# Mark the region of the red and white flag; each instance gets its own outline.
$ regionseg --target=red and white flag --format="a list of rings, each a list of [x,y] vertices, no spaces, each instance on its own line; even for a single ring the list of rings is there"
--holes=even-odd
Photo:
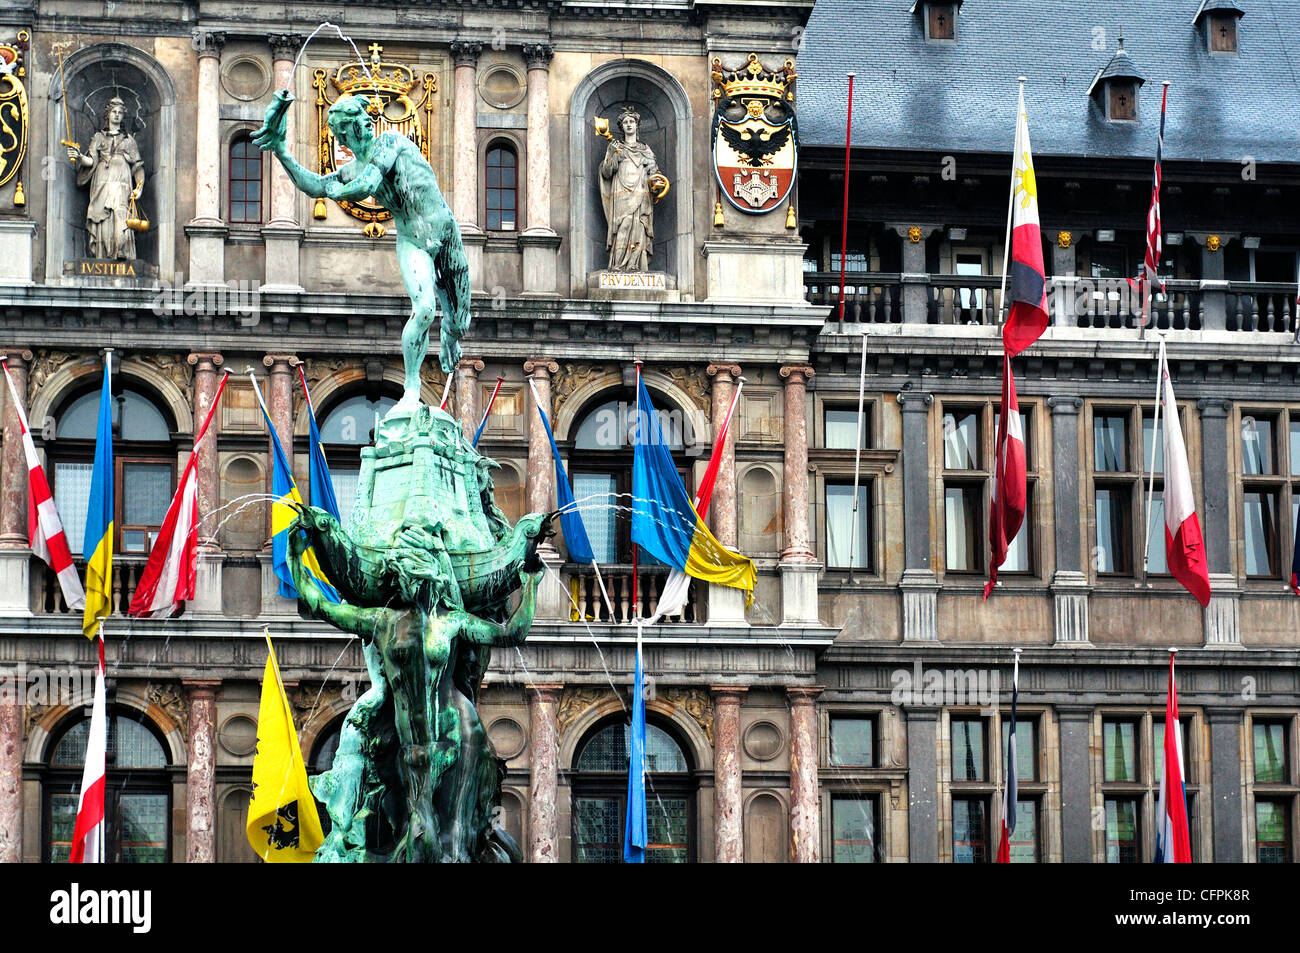
[[[1162,246],[1162,236],[1160,195],[1162,176],[1162,155],[1168,86],[1165,82],[1162,94],[1161,116],[1155,157],[1150,204],[1146,224],[1146,248],[1142,272],[1134,279],[1128,279],[1129,286],[1140,293],[1144,326],[1150,325],[1151,298],[1157,286],[1163,292],[1166,288],[1157,273]]]
[[[69,859],[70,863],[105,863],[103,853],[103,828],[105,816],[106,750],[107,733],[104,646],[101,624],[98,646],[98,664],[95,693],[77,814]]]
[[[1201,527],[1196,512],[1191,480],[1175,397],[1169,376],[1164,343],[1162,339],[1159,354],[1163,415],[1164,484],[1163,493],[1168,570],[1194,595],[1203,606],[1207,606],[1210,598],[1207,560]]]
[[[228,370],[220,382],[159,532],[154,542],[127,614],[135,617],[164,618],[174,615],[185,601],[193,599],[195,590],[198,525],[197,476],[198,449],[209,427],[229,375]]]
[[[1009,546],[1019,532],[1025,515],[1027,500],[1026,453],[1022,425],[1009,354],[1004,353],[1003,390],[997,432],[995,476],[992,492],[989,527],[990,557],[990,577],[984,588],[984,599],[988,597],[997,581],[997,570],[1005,562]]]
[[[1192,863],[1186,806],[1185,783],[1182,766],[1182,744],[1174,672],[1174,653],[1171,649],[1163,750],[1164,769],[1160,780],[1156,819],[1156,842],[1154,863]]]
[[[40,463],[22,403],[6,362],[3,366],[10,394],[21,428],[21,437],[27,464],[29,481],[28,504],[29,543],[31,550],[55,572],[68,607],[76,609],[84,608],[85,595],[45,473]]]
[[[1010,260],[1006,275],[1006,294],[1012,305],[1002,332],[1006,353],[1012,358],[1027,348],[1042,335],[1049,322],[1047,307],[1046,282],[1040,226],[1036,177],[1033,164],[1022,86],[1019,96],[1018,112],[1014,151],[1012,192],[1010,216]]]

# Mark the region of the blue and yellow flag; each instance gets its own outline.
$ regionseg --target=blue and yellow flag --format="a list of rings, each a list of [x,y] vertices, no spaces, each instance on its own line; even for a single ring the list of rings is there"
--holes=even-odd
[[[278,592],[283,597],[297,600],[298,594],[288,562],[289,528],[303,505],[290,465],[268,413],[255,377],[252,382],[271,438],[273,454],[272,494],[275,500],[272,504],[272,568],[280,582]],[[327,599],[336,603],[342,601],[321,567],[313,547],[308,547],[302,554],[302,565],[314,579]]]
[[[97,635],[100,620],[112,614],[112,567],[114,532],[114,506],[115,500],[112,419],[111,372],[111,351],[106,355],[98,418],[95,453],[83,543],[83,557],[86,563],[85,604],[83,619],[83,634],[92,640]]]
[[[571,561],[587,564],[596,562],[581,513],[577,506],[562,458],[546,415],[536,397],[534,389],[534,402],[552,450],[555,471],[557,499],[561,525],[568,556]]]
[[[727,549],[713,536],[691,503],[663,435],[657,414],[643,382],[638,379],[638,412],[634,450],[631,531],[632,541],[663,563],[702,581],[745,590],[747,605],[751,603],[756,582],[756,571],[752,560]]]

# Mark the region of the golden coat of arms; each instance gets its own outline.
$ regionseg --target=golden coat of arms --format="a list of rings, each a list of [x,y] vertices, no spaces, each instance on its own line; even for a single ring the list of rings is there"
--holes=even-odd
[[[792,61],[786,60],[779,69],[769,70],[760,63],[757,54],[750,53],[745,65],[736,70],[725,71],[719,58],[712,60],[713,95],[716,105],[712,138],[713,163],[719,188],[733,206],[749,214],[765,214],[786,200],[794,184],[797,168],[798,133],[794,109],[793,84],[797,76]]]
[[[28,36],[27,31],[20,31],[17,43],[10,45],[0,45],[0,186],[7,184],[19,171],[26,155],[30,128],[28,97],[23,81],[25,72],[22,55]],[[16,189],[14,205],[23,205],[21,182]]]

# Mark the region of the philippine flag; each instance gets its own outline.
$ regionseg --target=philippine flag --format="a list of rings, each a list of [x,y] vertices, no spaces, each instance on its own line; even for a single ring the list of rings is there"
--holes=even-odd
[[[1156,820],[1157,827],[1154,863],[1192,863],[1182,762],[1181,728],[1179,723],[1174,670],[1174,654],[1171,650],[1163,751],[1164,770],[1161,775]]]
[[[1161,376],[1164,441],[1164,484],[1163,495],[1166,526],[1166,547],[1169,570],[1198,600],[1203,606],[1207,606],[1210,598],[1208,567],[1201,527],[1196,513],[1189,468],[1179,420],[1177,406],[1168,371],[1163,339],[1160,346],[1159,372]]]
[[[1011,211],[1011,250],[1007,281],[1007,296],[1012,305],[1002,331],[1005,350],[1008,357],[1013,357],[1025,350],[1039,338],[1049,323],[1046,298],[1046,283],[1040,226],[1036,178],[1032,157],[1022,88],[1020,92],[1014,150],[1012,206]]]

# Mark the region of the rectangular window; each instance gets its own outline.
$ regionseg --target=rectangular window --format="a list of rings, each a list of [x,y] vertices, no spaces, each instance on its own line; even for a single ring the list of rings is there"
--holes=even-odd
[[[1101,472],[1128,472],[1127,435],[1128,417],[1119,415],[1095,415],[1093,419],[1094,431],[1094,470]]]
[[[833,836],[832,851],[832,863],[867,863],[876,862],[878,858],[877,837],[877,802],[875,798],[865,797],[832,797],[831,807]]]
[[[830,721],[830,763],[836,765],[872,766],[874,762],[874,719],[865,717],[833,716]]]
[[[1019,719],[1016,725],[1017,780],[1024,782],[1037,782],[1036,722],[1032,720]],[[1010,717],[1008,712],[1002,719],[1002,738],[1001,751],[1006,753],[1010,729]]]
[[[1247,475],[1267,475],[1277,473],[1273,444],[1274,421],[1266,417],[1252,416],[1244,416],[1242,422],[1242,443],[1243,473]]]
[[[617,563],[616,491],[616,477],[611,474],[573,472],[574,498],[579,501],[577,508],[582,517],[596,561],[601,564]]]
[[[1260,722],[1256,721],[1253,725],[1254,745],[1254,775],[1256,783],[1286,783],[1290,780],[1287,768],[1287,735],[1285,722]]]
[[[1277,516],[1277,491],[1257,489],[1243,491],[1246,568],[1248,576],[1274,577],[1277,570],[1278,535]]]
[[[1256,822],[1257,863],[1291,863],[1290,812],[1291,804],[1290,799],[1257,799],[1255,804]]]
[[[952,777],[954,782],[982,782],[987,780],[987,767],[984,720],[976,718],[952,719],[951,726],[952,750]]]
[[[145,463],[122,461],[120,472],[120,490],[122,506],[122,523],[120,529],[120,552],[140,554],[148,553],[154,538],[164,519],[172,497],[172,469],[170,464]]]
[[[54,480],[53,495],[64,526],[65,537],[74,558],[83,555],[85,516],[89,507],[90,487],[93,469],[93,463],[61,462],[54,463]]]
[[[1292,416],[1289,423],[1289,454],[1290,465],[1289,470],[1291,475],[1300,475],[1300,416]]]
[[[1126,574],[1131,572],[1130,556],[1132,548],[1130,532],[1131,506],[1131,488],[1127,485],[1103,485],[1097,488],[1095,494],[1096,537],[1095,568],[1100,573]]]
[[[943,422],[944,432],[944,465],[947,470],[976,470],[980,468],[980,447],[978,411],[956,411],[945,414]]]
[[[982,508],[982,485],[949,485],[945,487],[946,566],[947,572],[964,572],[977,573],[982,570],[982,558],[984,551],[981,516]]]
[[[1152,497],[1147,530],[1147,571],[1149,575],[1158,574],[1168,574],[1167,551],[1165,537],[1165,517],[1164,504],[1161,488],[1157,487]]]
[[[1038,802],[1034,799],[1018,798],[1015,829],[1009,839],[1010,863],[1037,863],[1039,858],[1038,835]]]
[[[1106,863],[1140,863],[1139,801],[1131,798],[1106,798],[1105,803],[1106,831]]]
[[[1153,416],[1148,414],[1143,417],[1142,423],[1143,427],[1142,465],[1148,473],[1153,469],[1156,474],[1163,474],[1163,440],[1164,420],[1163,415],[1158,425]]]
[[[976,798],[953,798],[953,859],[955,863],[973,863],[980,864],[988,861],[988,830],[987,799],[983,797]]]
[[[1164,774],[1165,721],[1161,720],[1153,721],[1154,767],[1154,780],[1157,785]],[[1190,722],[1186,719],[1180,719],[1180,726],[1181,756],[1180,765],[1185,784],[1189,781],[1188,772],[1188,750],[1190,727]]]
[[[854,537],[853,488],[851,483],[826,483],[825,490],[827,567],[834,569],[850,569],[850,549],[852,553],[852,568],[870,571],[873,542],[871,534],[871,506],[870,483],[858,486],[856,533]]]
[[[1108,721],[1103,723],[1103,741],[1104,781],[1138,781],[1137,772],[1136,723],[1128,721]]]
[[[860,428],[862,436],[861,448],[870,448],[870,420],[869,407],[864,409],[861,429],[856,407],[850,408],[842,408],[826,407],[824,413],[825,445],[827,449],[842,449],[855,450],[858,446],[858,438]]]

